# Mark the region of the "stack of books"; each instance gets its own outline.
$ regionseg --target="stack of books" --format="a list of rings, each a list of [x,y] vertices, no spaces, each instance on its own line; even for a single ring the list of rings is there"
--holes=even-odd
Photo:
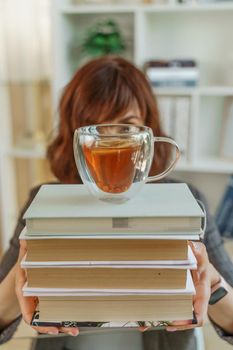
[[[148,322],[193,319],[192,299],[195,291],[190,270],[196,268],[196,260],[188,244],[188,240],[199,240],[203,212],[186,184],[146,184],[137,196],[129,201],[119,205],[102,202],[94,198],[83,185],[53,185],[42,186],[25,214],[26,226],[19,238],[27,240],[28,251],[21,264],[27,271],[27,282],[23,289],[24,296],[37,296],[39,300],[39,311],[35,315],[34,324],[43,325],[72,325],[89,324],[102,325],[108,322],[125,322],[142,320]]]
[[[157,60],[149,61],[145,63],[145,72],[153,87],[194,87],[198,84],[199,78],[199,70],[195,61],[193,60],[176,59],[172,60]]]

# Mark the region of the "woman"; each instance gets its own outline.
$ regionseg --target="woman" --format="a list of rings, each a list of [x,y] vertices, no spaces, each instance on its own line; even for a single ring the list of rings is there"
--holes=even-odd
[[[48,157],[52,171],[60,183],[66,184],[82,182],[77,172],[73,156],[72,142],[74,130],[79,127],[92,124],[107,123],[119,123],[139,125],[145,125],[151,127],[156,136],[163,136],[156,101],[149,84],[142,72],[137,69],[130,63],[121,58],[113,57],[104,57],[89,62],[78,71],[65,89],[60,104],[60,121],[58,133],[48,148]],[[24,212],[30,204],[38,189],[32,191],[28,202],[20,215],[17,227],[9,249],[5,255],[1,264],[0,271],[2,282],[0,290],[0,298],[3,302],[0,309],[0,323],[3,330],[0,339],[5,340],[11,336],[18,321],[11,323],[20,313],[20,308],[26,322],[30,323],[31,317],[38,301],[34,298],[23,298],[21,289],[25,281],[24,272],[16,262],[18,256],[20,261],[26,250],[24,242],[19,253],[19,245],[18,236],[25,224],[22,218]],[[199,266],[198,274],[194,275],[197,293],[194,303],[198,324],[202,325],[203,319],[207,310],[211,287],[217,285],[219,281],[219,274],[208,262],[207,256],[203,245],[199,243],[193,247]],[[193,336],[193,325],[177,323],[167,329],[171,331],[187,329],[185,332],[152,331],[143,333],[144,349],[174,349],[174,343],[178,349],[195,350],[195,340]],[[233,284],[233,266],[225,251],[215,224],[207,209],[207,230],[205,238],[205,242],[211,262],[231,285]],[[158,143],[156,153],[151,169],[151,174],[160,173],[167,165],[170,160],[170,150],[166,144]],[[230,316],[220,320],[213,305],[211,316],[214,322],[223,326],[224,330],[233,334]],[[54,327],[47,328],[37,327],[38,332],[56,334],[60,331],[74,335],[78,335],[78,330],[72,329],[58,329]],[[138,332],[133,338],[129,337],[129,347],[136,349],[140,340]],[[76,349],[83,336],[69,342],[69,348]],[[230,306],[226,309],[231,310],[232,291],[228,285],[229,292],[225,299]],[[195,189],[190,187],[195,197],[205,202],[201,194]],[[118,347],[119,336],[115,338],[110,334],[112,346]],[[101,339],[100,348],[104,350],[103,339],[100,333],[96,338]],[[17,296],[15,294],[13,288],[15,277]],[[56,349],[60,343],[61,339],[57,338]],[[225,313],[226,306],[225,302],[222,309]],[[95,350],[99,349],[95,340]],[[225,332],[218,327],[219,332]],[[170,183],[172,180],[163,180]],[[227,338],[232,342],[232,337]],[[12,295],[8,295],[10,289]]]

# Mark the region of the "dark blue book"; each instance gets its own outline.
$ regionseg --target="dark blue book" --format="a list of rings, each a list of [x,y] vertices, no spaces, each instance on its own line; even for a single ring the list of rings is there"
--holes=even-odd
[[[216,213],[216,222],[221,235],[225,238],[229,238],[233,239],[233,174],[230,179],[229,183],[224,194]]]

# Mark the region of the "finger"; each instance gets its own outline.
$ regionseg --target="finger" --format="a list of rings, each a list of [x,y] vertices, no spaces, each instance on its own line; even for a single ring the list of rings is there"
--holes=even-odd
[[[77,336],[79,333],[79,329],[74,327],[67,327],[69,328],[63,327],[59,327],[59,331],[63,333],[68,334],[72,336]]]
[[[59,329],[56,327],[42,327],[34,326],[32,327],[37,333],[46,334],[53,335],[57,335],[59,333]]]
[[[193,304],[194,310],[196,317],[198,325],[202,325],[207,314],[208,304],[210,296],[210,290],[208,273],[202,273],[202,274],[198,283],[196,286],[196,295],[195,295],[193,300],[194,300]]]
[[[178,321],[174,321],[170,323],[170,325],[175,327],[176,326],[184,326],[192,324],[193,321],[191,320],[182,320]]]
[[[23,270],[20,266],[17,270],[16,279],[15,291],[17,296],[21,311],[24,321],[28,324],[30,324],[32,318],[38,304],[38,298],[36,297],[31,296],[26,298],[23,294],[23,290],[22,290],[25,284],[26,280],[26,274],[24,268]]]
[[[178,326],[172,327],[170,326],[166,327],[166,330],[170,332],[181,331],[188,330],[198,327],[200,327],[196,324],[191,324],[193,325],[182,326]]]
[[[207,315],[208,303],[210,295],[210,288],[209,265],[209,261],[206,249],[203,243],[199,242],[189,242],[192,249],[197,260],[197,270],[192,271],[193,280],[195,285],[196,290],[196,294],[194,297],[194,301],[193,305],[198,324],[202,326],[205,316]]]
[[[25,254],[26,254],[27,250],[27,245],[26,240],[20,240],[20,248],[19,252],[18,261],[21,261]]]
[[[37,308],[38,300],[36,297],[29,297],[19,296],[19,298],[18,298],[21,310],[22,315],[25,322],[30,325],[32,319],[36,309]]]
[[[205,270],[208,266],[209,261],[205,245],[203,243],[199,242],[197,242],[189,241],[189,244],[196,258],[199,271],[202,272],[202,270]]]
[[[151,328],[150,326],[144,326],[146,327],[140,326],[142,327],[138,327],[138,329],[140,332],[144,332]]]

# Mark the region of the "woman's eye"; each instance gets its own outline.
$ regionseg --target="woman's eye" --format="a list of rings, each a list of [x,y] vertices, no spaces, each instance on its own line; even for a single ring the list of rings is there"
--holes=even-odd
[[[130,119],[123,120],[122,123],[125,124],[129,124],[133,125],[137,124],[138,120],[134,118],[130,118]]]

